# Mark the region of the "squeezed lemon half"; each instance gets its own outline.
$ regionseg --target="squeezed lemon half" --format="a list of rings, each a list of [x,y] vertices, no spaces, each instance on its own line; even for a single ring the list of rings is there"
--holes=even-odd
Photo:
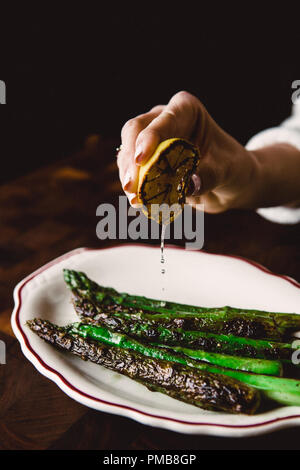
[[[192,143],[180,138],[171,138],[160,143],[151,157],[140,169],[138,187],[138,199],[146,216],[161,224],[166,224],[172,222],[181,212],[185,202],[191,176],[195,172],[199,157],[199,151]]]

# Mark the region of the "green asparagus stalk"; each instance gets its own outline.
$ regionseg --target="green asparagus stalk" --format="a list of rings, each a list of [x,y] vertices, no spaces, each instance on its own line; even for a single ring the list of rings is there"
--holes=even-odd
[[[75,296],[84,298],[91,301],[98,309],[102,308],[102,311],[109,308],[116,311],[122,307],[124,314],[126,309],[128,313],[147,319],[147,315],[157,315],[157,319],[163,322],[175,322],[185,329],[196,330],[262,339],[281,340],[293,332],[300,330],[300,315],[240,309],[227,306],[219,308],[205,308],[170,302],[164,302],[157,300],[118,292],[114,289],[100,286],[88,278],[84,273],[71,270],[64,270],[64,277],[67,284]]]
[[[152,345],[143,343],[135,340],[124,334],[113,332],[104,327],[80,323],[73,323],[68,330],[69,333],[76,333],[83,337],[88,337],[95,340],[99,340],[107,344],[133,350],[148,356],[160,359],[169,360],[189,365],[188,358],[237,370],[241,370],[261,374],[281,376],[282,372],[282,364],[278,361],[272,361],[260,359],[245,358],[236,356],[225,355],[217,353],[212,353],[201,350],[196,350],[180,347],[170,347],[168,350],[164,345],[158,344]],[[195,367],[198,365],[193,361]]]
[[[145,356],[168,360],[172,362],[177,362],[202,371],[229,376],[243,383],[260,390],[265,398],[270,399],[285,405],[296,406],[300,406],[300,381],[293,379],[284,378],[267,375],[253,373],[230,369],[202,361],[197,361],[191,358],[171,352],[155,351],[155,348],[148,348],[148,345],[145,345],[138,351]],[[72,327],[67,328],[68,334],[78,334],[83,337],[91,337],[92,334],[93,339],[102,343],[106,341],[105,334],[101,335],[100,331],[93,330],[89,324],[80,331],[75,325],[72,333]],[[126,343],[121,340],[117,347],[126,348]]]
[[[241,337],[231,335],[217,334],[200,331],[185,330],[181,328],[175,328],[177,325],[173,323],[167,323],[157,319],[157,315],[152,316],[148,315],[148,319],[137,319],[135,314],[129,314],[119,311],[115,313],[105,313],[99,312],[90,301],[78,297],[74,299],[74,306],[76,311],[84,323],[88,322],[92,324],[105,326],[114,331],[127,334],[135,338],[162,344],[169,346],[182,346],[193,349],[202,349],[205,351],[262,359],[273,359],[282,361],[286,363],[290,363],[294,349],[290,343],[285,343]]]
[[[47,321],[39,319],[34,319],[27,322],[32,331],[44,340],[60,350],[70,353],[124,375],[144,385],[152,391],[161,392],[171,397],[202,408],[237,413],[244,413],[253,414],[259,406],[260,400],[259,391],[227,376],[193,368],[183,364],[145,356],[135,351],[108,345],[98,341],[94,341],[69,332],[65,328],[59,327]]]

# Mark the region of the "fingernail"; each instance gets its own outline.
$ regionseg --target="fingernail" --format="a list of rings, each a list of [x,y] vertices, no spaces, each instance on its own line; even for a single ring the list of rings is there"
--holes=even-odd
[[[141,145],[138,145],[136,149],[134,157],[136,164],[139,164],[141,162],[142,158],[142,156],[143,150]]]
[[[131,206],[136,209],[141,207],[141,205],[138,201],[137,194],[135,193],[129,193],[131,194],[127,194],[128,199]]]
[[[201,180],[199,176],[195,174],[193,174],[191,178],[194,185],[194,189],[192,195],[195,195],[199,193],[201,186]]]
[[[129,171],[130,170],[128,170],[125,175],[124,178],[123,187],[124,191],[128,186],[131,181],[132,177],[131,179],[131,175]]]

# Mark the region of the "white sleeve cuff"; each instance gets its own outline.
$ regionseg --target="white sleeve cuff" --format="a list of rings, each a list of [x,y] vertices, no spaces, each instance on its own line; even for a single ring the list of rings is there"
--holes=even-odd
[[[272,222],[283,224],[295,224],[300,222],[300,208],[291,208],[280,206],[279,207],[261,208],[256,211],[259,215],[268,220]]]
[[[247,143],[246,148],[249,150],[253,150],[277,143],[288,143],[294,146],[300,150],[300,127],[290,127],[291,121],[288,120],[284,122],[282,127],[272,128],[261,132],[255,136]],[[257,213],[266,219],[276,223],[287,224],[295,224],[300,222],[300,208],[291,208],[280,206],[279,207],[261,208],[257,210]],[[300,174],[299,176],[299,185],[300,183]]]
[[[250,139],[246,146],[247,150],[255,150],[276,143],[287,143],[292,145],[300,150],[300,128],[295,129],[282,127],[276,127],[265,130],[259,133]]]

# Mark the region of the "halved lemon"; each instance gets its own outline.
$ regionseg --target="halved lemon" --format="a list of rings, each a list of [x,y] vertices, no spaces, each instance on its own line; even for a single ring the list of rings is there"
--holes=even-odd
[[[192,143],[180,138],[171,138],[160,143],[154,153],[146,163],[141,166],[139,174],[138,191],[138,199],[146,216],[161,224],[166,224],[172,222],[181,212],[183,208],[189,186],[191,175],[195,172],[199,157],[199,151]]]

